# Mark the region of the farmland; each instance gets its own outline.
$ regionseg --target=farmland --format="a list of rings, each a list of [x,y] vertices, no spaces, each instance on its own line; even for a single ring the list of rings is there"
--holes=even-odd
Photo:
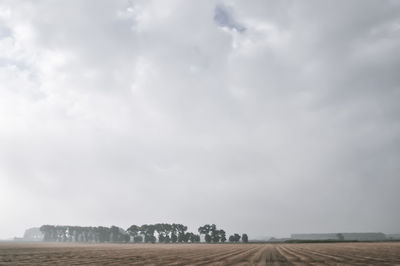
[[[303,265],[307,264],[322,265],[352,264],[357,265],[373,264],[380,265],[400,265],[400,243],[334,243],[302,244],[83,244],[61,243],[27,243],[5,242],[0,244],[0,265],[104,265],[209,265]]]

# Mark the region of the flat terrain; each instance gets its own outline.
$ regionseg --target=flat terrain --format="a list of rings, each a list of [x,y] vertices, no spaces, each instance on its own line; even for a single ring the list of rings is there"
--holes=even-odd
[[[82,244],[60,243],[0,243],[0,265],[310,265],[364,265],[368,264],[383,265],[400,265],[400,243],[343,243],[311,244]]]

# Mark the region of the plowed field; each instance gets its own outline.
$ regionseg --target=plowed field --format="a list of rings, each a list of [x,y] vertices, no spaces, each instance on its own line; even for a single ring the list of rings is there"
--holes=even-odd
[[[400,243],[339,243],[317,244],[81,244],[59,243],[10,243],[0,243],[0,265],[311,265],[400,265]]]

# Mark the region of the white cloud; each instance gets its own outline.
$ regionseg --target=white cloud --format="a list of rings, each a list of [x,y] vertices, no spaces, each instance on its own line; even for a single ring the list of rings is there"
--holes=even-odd
[[[0,230],[0,238],[21,234],[25,227],[47,223],[96,224],[128,226],[132,223],[147,223],[165,221],[182,222],[194,227],[207,222],[215,222],[230,231],[248,231],[251,236],[267,234],[285,235],[298,231],[396,231],[399,219],[395,209],[399,154],[398,99],[398,58],[394,56],[398,46],[398,6],[371,2],[313,4],[257,1],[250,3],[239,1],[62,1],[18,2],[11,1],[0,4],[0,153],[1,214],[7,217]],[[327,215],[340,218],[326,221]],[[216,9],[221,11],[220,18],[216,19]]]

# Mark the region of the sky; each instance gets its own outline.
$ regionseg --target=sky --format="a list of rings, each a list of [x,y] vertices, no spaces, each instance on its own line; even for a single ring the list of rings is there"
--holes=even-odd
[[[288,237],[291,233],[330,232],[400,232],[400,192],[400,1],[379,0],[321,1],[317,0],[297,1],[174,0],[110,1],[91,0],[51,1],[16,1],[0,0],[0,239],[21,236],[26,228],[48,224],[94,226],[127,226],[163,222],[187,224],[192,231],[207,223],[214,223],[229,233],[248,233],[250,239],[266,236]]]

